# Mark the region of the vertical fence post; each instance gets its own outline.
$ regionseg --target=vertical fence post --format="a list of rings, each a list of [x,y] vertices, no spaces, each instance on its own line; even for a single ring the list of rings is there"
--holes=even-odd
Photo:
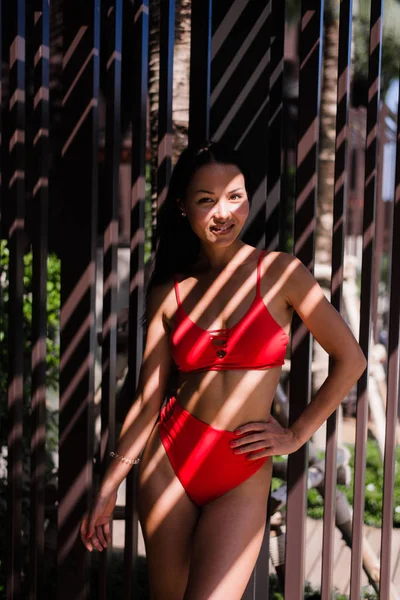
[[[283,134],[283,86],[284,64],[284,39],[285,17],[285,3],[278,0],[272,0],[271,31],[271,60],[269,80],[269,96],[270,94],[268,129],[268,145],[270,149],[268,156],[267,197],[266,236],[265,249],[270,250],[284,249],[281,234],[282,226],[280,222],[282,215],[281,202],[283,156],[282,148]]]
[[[204,140],[209,138],[210,132],[210,82],[211,56],[211,22],[212,0],[192,0],[191,11],[191,36],[190,69],[189,114],[189,143],[200,143]]]
[[[3,47],[3,41],[0,44],[0,241],[2,238],[2,209],[3,195],[4,177],[2,165],[3,159],[3,129],[2,125],[3,119],[3,53],[2,55]],[[2,0],[0,0],[0,35],[3,40],[3,12]]]
[[[103,172],[105,183],[99,191],[99,201],[102,208],[103,264],[102,344],[101,413],[101,428],[100,453],[101,475],[103,476],[109,462],[109,452],[115,448],[116,373],[117,347],[118,275],[118,247],[119,235],[118,228],[119,206],[119,174],[121,147],[121,64],[122,42],[122,0],[105,0],[102,7],[102,30],[104,34],[102,46],[106,55],[100,59],[103,65],[106,111],[105,148],[105,158]],[[107,566],[111,548],[110,551],[103,551],[100,556],[101,567],[98,576],[99,589],[98,594],[99,600],[105,600],[107,596]]]
[[[33,255],[32,278],[32,382],[31,429],[31,518],[30,541],[30,600],[35,600],[44,596],[44,574],[45,568],[44,559],[45,481],[46,401],[46,349],[47,327],[47,252],[48,230],[48,186],[49,170],[48,166],[49,140],[49,60],[50,13],[48,0],[36,0],[34,8],[33,54],[34,58],[33,142],[31,153],[33,165],[32,189],[32,251]]]
[[[309,270],[313,270],[315,236],[315,216],[317,185],[317,171],[320,101],[320,89],[322,58],[322,42],[323,0],[303,0],[301,10],[300,55],[298,131],[295,216],[294,238],[295,254]],[[290,455],[288,461],[287,480],[288,486],[285,579],[285,597],[294,600],[300,600],[303,596],[305,555],[305,519],[307,503],[307,469],[308,445],[304,444],[296,453]],[[311,393],[311,335],[296,313],[293,318],[292,335],[292,354],[290,380],[290,406],[289,425],[293,423],[307,406]]]
[[[159,208],[165,200],[172,167],[172,149],[173,131],[172,112],[173,90],[173,67],[174,45],[174,34],[175,0],[165,0],[161,3],[160,10],[160,72],[159,95],[158,140],[157,183],[157,203]]]
[[[237,0],[233,3],[226,0],[213,2],[212,11],[211,81],[210,96],[210,134],[213,139],[218,139],[238,150],[248,162],[247,166],[252,175],[251,184],[253,194],[251,212],[246,227],[245,237],[251,245],[265,247],[267,178],[266,169],[267,161],[268,113],[269,91],[270,48],[272,0],[264,4],[253,0]],[[268,586],[269,530],[267,525],[258,561],[245,591],[243,599],[265,597],[265,591]],[[279,112],[279,81],[282,65],[278,50],[281,38],[275,48],[276,69],[274,73],[275,107]],[[206,78],[206,65],[202,65],[203,78]],[[207,42],[203,29],[203,44]],[[196,85],[203,85],[200,79]],[[193,14],[193,23],[197,23]]]
[[[143,333],[141,325],[144,303],[144,232],[146,165],[148,70],[149,24],[149,0],[135,0],[133,7],[134,20],[133,31],[135,42],[134,57],[133,88],[135,92],[132,105],[132,157],[131,188],[130,275],[129,298],[129,334],[130,338],[128,358],[129,380],[129,396],[134,399],[138,380],[143,348]],[[131,469],[126,481],[126,517],[124,567],[124,599],[130,600],[137,591],[137,564],[138,518],[135,502],[137,467]]]
[[[382,527],[382,540],[380,557],[384,557],[380,565],[380,597],[384,599],[390,597],[391,583],[391,565],[393,518],[393,494],[395,479],[396,441],[396,430],[399,418],[398,411],[399,385],[399,342],[400,320],[400,280],[399,275],[400,253],[400,121],[400,100],[398,104],[397,127],[396,162],[394,197],[393,204],[392,243],[391,252],[390,283],[389,335],[388,348],[387,393],[386,408],[386,420],[384,466],[383,510]],[[399,74],[399,92],[400,90],[400,72]]]
[[[363,249],[361,279],[359,344],[368,360],[371,330],[372,277],[374,238],[374,226],[376,202],[377,172],[377,138],[378,116],[380,97],[380,83],[382,44],[382,22],[383,0],[377,0],[371,3],[370,36],[368,78],[368,95],[365,164],[364,204],[363,217]],[[360,596],[362,557],[362,546],[364,517],[365,481],[365,464],[368,412],[368,398],[367,394],[369,371],[368,365],[357,384],[356,438],[354,464],[354,505],[352,535],[352,545],[350,587],[350,600],[357,600]]]
[[[8,423],[9,427],[8,440],[8,526],[7,599],[18,600],[21,596],[21,518],[22,480],[23,472],[22,467],[23,453],[22,440],[23,400],[24,395],[23,368],[24,345],[23,324],[24,258],[25,198],[25,96],[26,92],[25,77],[25,4],[23,0],[15,1],[9,10],[10,26],[9,69],[9,121],[8,128],[9,136],[7,140],[9,157],[8,201],[10,208],[10,225],[8,233],[9,247],[9,293],[8,314],[9,366],[8,389]]]
[[[64,5],[63,111],[63,142],[62,149],[63,185],[61,231],[61,347],[60,370],[59,505],[58,514],[58,599],[88,599],[89,583],[86,569],[88,554],[79,537],[80,522],[87,507],[92,483],[95,320],[95,297],[98,170],[99,35],[100,31],[100,0],[91,0],[83,4],[78,0],[68,0]]]
[[[266,210],[265,205],[267,180],[266,171],[267,159],[268,97],[270,51],[269,42],[270,34],[271,0],[266,3],[261,3],[254,0],[237,0],[233,3],[226,0],[221,0],[213,4],[212,17],[211,87],[210,102],[210,134],[212,138],[223,141],[239,151],[248,164],[248,169],[251,173],[252,198],[251,213],[245,227],[243,239],[253,245],[260,247],[265,247]]]
[[[352,0],[341,0],[339,21],[338,61],[337,112],[336,119],[334,189],[333,213],[332,252],[331,302],[340,314],[342,301],[343,266],[346,213],[348,172],[347,172],[349,103],[350,97],[351,35],[352,29]],[[337,444],[337,410],[327,419],[324,498],[325,503],[322,551],[322,570],[321,593],[323,597],[329,597],[332,586],[334,539],[334,533],[336,517],[336,492],[337,468],[336,464]],[[328,366],[333,367],[331,358]]]

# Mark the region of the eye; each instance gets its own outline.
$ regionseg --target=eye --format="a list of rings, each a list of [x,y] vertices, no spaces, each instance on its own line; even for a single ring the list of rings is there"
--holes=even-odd
[[[242,195],[240,194],[233,194],[233,196],[231,196],[231,199],[239,199],[239,201],[242,197]]]
[[[205,197],[204,197],[199,200],[199,203],[206,203],[213,202],[213,199],[208,197],[209,198]]]

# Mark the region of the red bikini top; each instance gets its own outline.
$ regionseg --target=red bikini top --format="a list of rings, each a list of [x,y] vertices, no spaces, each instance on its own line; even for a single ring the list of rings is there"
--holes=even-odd
[[[205,330],[192,321],[182,307],[177,279],[174,277],[175,292],[178,306],[170,341],[172,357],[180,372],[187,372],[209,370],[234,370],[239,369],[258,370],[270,368],[284,364],[284,359],[289,338],[287,334],[271,315],[263,301],[260,292],[260,266],[264,250],[259,256],[257,268],[257,288],[256,295],[248,311],[233,327],[214,330]]]

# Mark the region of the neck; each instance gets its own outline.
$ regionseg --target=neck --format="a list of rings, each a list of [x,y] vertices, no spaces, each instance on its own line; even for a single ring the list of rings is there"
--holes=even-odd
[[[228,267],[234,270],[239,266],[244,263],[253,252],[255,250],[251,247],[238,240],[233,244],[227,247],[221,248],[207,245],[202,245],[199,257],[199,266],[208,270],[220,272]]]

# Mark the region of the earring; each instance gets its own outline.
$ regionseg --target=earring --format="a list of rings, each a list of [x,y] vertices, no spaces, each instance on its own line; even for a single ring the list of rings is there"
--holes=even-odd
[[[186,213],[185,212],[181,212],[182,217],[185,217],[186,215]]]

